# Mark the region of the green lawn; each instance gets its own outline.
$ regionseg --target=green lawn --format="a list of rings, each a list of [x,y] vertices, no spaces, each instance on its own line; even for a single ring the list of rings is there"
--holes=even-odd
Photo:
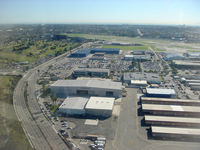
[[[121,50],[148,50],[148,47],[146,46],[120,46],[110,45],[106,45],[102,47],[105,48],[119,48]]]
[[[25,135],[21,126],[21,124],[17,119],[12,103],[12,95],[14,87],[19,79],[19,77],[4,76],[0,76],[0,107],[4,109],[0,109],[0,149],[5,150],[32,150],[32,149]],[[9,131],[9,135],[6,129],[6,128],[7,127]],[[5,123],[4,125],[4,121],[5,119]]]
[[[200,50],[187,50],[187,52],[200,52]]]

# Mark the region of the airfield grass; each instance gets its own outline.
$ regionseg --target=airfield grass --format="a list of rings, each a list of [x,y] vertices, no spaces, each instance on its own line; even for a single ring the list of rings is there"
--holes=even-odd
[[[148,47],[144,46],[120,46],[110,45],[106,45],[102,47],[105,48],[119,48],[121,50],[148,50]]]
[[[21,124],[17,119],[12,103],[13,90],[15,86],[20,78],[19,77],[9,76],[0,76],[0,108],[1,106],[0,113],[0,149],[7,150],[32,150],[32,149],[25,135],[21,126]],[[8,133],[6,129],[8,129],[9,132]],[[5,120],[5,125],[4,123]]]
[[[200,52],[200,50],[187,50],[187,52]]]

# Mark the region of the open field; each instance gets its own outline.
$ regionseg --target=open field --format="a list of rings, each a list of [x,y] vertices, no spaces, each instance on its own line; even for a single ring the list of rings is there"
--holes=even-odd
[[[0,149],[9,150],[32,150],[32,149],[24,133],[20,123],[17,119],[12,103],[12,96],[13,90],[16,84],[19,79],[19,77],[7,76],[0,76],[0,122]]]
[[[122,42],[136,44],[134,43],[142,44],[146,47],[152,47],[153,50],[159,52],[166,51],[164,52],[173,53],[181,53],[193,51],[199,51],[200,49],[200,44],[196,43],[186,43],[182,42],[174,41],[159,39],[153,39],[137,38],[121,36],[115,36],[103,35],[85,34],[65,34],[72,37],[82,37],[88,39],[94,39],[105,40],[115,42]]]
[[[7,68],[6,65],[17,62],[22,62],[27,61],[30,63],[43,58],[47,56],[56,56],[61,54],[67,51],[80,45],[80,43],[75,43],[64,41],[66,42],[60,41],[44,41],[41,40],[37,41],[31,41],[33,42],[28,41],[22,42],[23,41],[17,42],[12,42],[8,44],[2,45],[0,45],[0,68]]]
[[[148,50],[148,47],[144,46],[120,46],[110,45],[106,45],[102,47],[105,48],[119,48],[121,50]]]

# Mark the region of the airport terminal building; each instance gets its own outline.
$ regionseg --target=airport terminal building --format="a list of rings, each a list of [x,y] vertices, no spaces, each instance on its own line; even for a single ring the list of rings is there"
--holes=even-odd
[[[114,97],[116,98],[121,97],[122,93],[122,83],[120,82],[114,82],[110,80],[92,79],[85,79],[81,80],[59,80],[50,86],[51,92],[55,93],[57,97],[65,97],[74,95],[83,96],[93,96],[110,97]]]

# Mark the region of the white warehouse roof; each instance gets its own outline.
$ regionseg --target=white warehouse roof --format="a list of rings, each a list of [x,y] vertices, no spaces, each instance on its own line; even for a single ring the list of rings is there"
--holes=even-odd
[[[87,104],[89,98],[85,97],[67,97],[64,101],[60,106],[59,109],[69,109],[82,110],[84,109],[86,104]]]
[[[146,92],[149,94],[162,94],[175,95],[176,94],[174,90],[175,89],[169,89],[155,88],[146,88]]]
[[[131,84],[145,84],[146,86],[147,82],[146,80],[145,80],[131,80]]]
[[[55,82],[55,83],[50,86],[55,87],[55,86],[60,87],[81,87],[92,88],[96,88],[109,89],[122,90],[122,83],[120,82],[115,82],[107,80],[92,80],[87,79],[83,80],[59,80]]]
[[[115,98],[107,97],[90,97],[90,98],[85,108],[88,109],[97,109],[108,110],[112,110],[113,108]]]
[[[152,126],[151,128],[153,133],[161,133],[165,134],[163,133],[170,134],[175,134],[190,135],[200,135],[200,129],[185,128],[169,127],[164,127]]]

